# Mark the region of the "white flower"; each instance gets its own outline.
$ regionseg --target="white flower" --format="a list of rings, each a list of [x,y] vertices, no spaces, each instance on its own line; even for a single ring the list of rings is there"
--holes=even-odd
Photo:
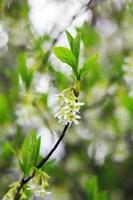
[[[28,190],[35,190],[36,188],[36,186],[32,180],[28,185],[27,191]]]
[[[35,191],[35,196],[38,197],[44,197],[46,193],[46,190],[40,187],[38,187]]]
[[[43,180],[44,178],[44,176],[42,180],[42,175],[40,180],[40,175],[39,177],[37,176],[35,177],[33,177],[35,178],[31,180],[29,184],[28,182],[28,187],[27,189],[32,191],[34,196],[37,197],[44,197],[48,194],[49,196],[50,192],[47,192],[47,190],[48,184],[46,180]]]
[[[44,197],[44,196],[46,193],[46,189],[44,189],[41,185],[37,186],[35,182],[34,184],[33,180],[32,182],[28,184],[28,190],[29,190],[33,191],[35,196],[38,197]]]
[[[78,101],[78,99],[74,94],[73,90],[71,89],[67,89],[65,90],[61,93],[58,95],[59,105],[60,105],[58,111],[55,115],[56,118],[58,118],[59,122],[63,124],[72,123],[78,124],[79,123],[78,120],[81,119],[80,114],[79,116],[79,111],[81,106],[85,104],[83,103]]]

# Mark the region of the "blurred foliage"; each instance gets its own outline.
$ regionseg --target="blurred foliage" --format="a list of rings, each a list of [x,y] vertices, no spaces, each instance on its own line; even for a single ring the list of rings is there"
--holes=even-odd
[[[64,155],[57,163],[50,161],[43,169],[51,176],[49,191],[51,191],[51,199],[72,199],[79,200],[83,199],[96,200],[107,200],[106,193],[97,191],[107,191],[110,200],[132,200],[133,198],[133,125],[133,45],[133,5],[132,0],[123,1],[121,0],[110,0],[106,1],[101,1],[91,9],[91,19],[86,20],[82,25],[77,26],[75,30],[81,32],[81,43],[80,67],[87,58],[91,60],[92,64],[87,71],[85,78],[81,82],[81,93],[80,97],[85,104],[81,110],[81,118],[79,126],[72,126],[69,130],[68,134],[64,141]],[[35,129],[37,134],[40,135],[40,128],[45,127],[53,133],[53,131],[60,133],[62,127],[54,117],[55,105],[54,95],[72,85],[71,69],[67,71],[66,65],[56,60],[51,51],[51,47],[56,36],[49,33],[42,36],[37,36],[33,30],[33,26],[29,18],[30,8],[27,1],[15,0],[0,0],[0,131],[0,177],[1,181],[0,190],[0,200],[8,190],[8,186],[13,182],[18,183],[19,179],[22,175],[17,162],[10,150],[10,145],[14,147],[18,153],[27,134],[31,128]],[[98,62],[93,65],[93,55],[99,55]],[[59,37],[67,38],[64,33]],[[44,147],[47,140],[44,140]]]

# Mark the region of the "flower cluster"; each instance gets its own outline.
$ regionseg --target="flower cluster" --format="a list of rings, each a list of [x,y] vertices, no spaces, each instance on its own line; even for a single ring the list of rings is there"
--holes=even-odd
[[[28,190],[30,190],[34,192],[34,196],[39,197],[43,197],[47,194],[48,182],[49,177],[44,171],[37,169],[36,170],[36,175],[28,184]]]
[[[70,89],[67,89],[60,93],[58,96],[59,106],[60,104],[58,111],[55,116],[56,117],[58,118],[59,122],[65,124],[70,123],[70,125],[73,121],[76,124],[80,123],[78,121],[81,117],[80,118],[79,111],[81,106],[85,104],[83,103],[78,101],[78,97],[76,97],[72,88],[68,88]]]
[[[6,193],[2,199],[3,200],[14,200],[14,198],[16,191],[19,186],[19,182],[13,182],[13,183],[9,185],[9,189],[10,188],[7,193]]]

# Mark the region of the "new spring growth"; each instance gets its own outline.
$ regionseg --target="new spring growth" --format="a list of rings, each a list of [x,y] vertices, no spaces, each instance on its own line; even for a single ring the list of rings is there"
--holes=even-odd
[[[36,175],[28,184],[28,188],[26,189],[33,191],[34,191],[34,195],[37,197],[44,197],[46,195],[48,186],[49,186],[48,183],[48,181],[50,177],[43,171],[39,169],[35,169],[36,173]]]
[[[79,124],[78,120],[81,119],[80,114],[79,116],[80,107],[84,105],[84,103],[78,101],[78,97],[76,95],[75,97],[74,90],[71,88],[69,88],[67,89],[62,92],[57,96],[58,100],[58,102],[59,106],[58,111],[55,115],[56,118],[58,118],[59,122],[66,125],[68,122],[71,126],[72,123],[77,124]]]
[[[58,95],[59,104],[59,108],[57,113],[56,113],[55,117],[57,117],[60,123],[62,123],[66,125],[68,122],[71,126],[72,123],[79,124],[78,120],[81,118],[79,114],[80,108],[84,103],[78,101],[78,98],[80,90],[80,82],[89,71],[89,70],[92,66],[96,64],[97,58],[97,54],[93,56],[88,58],[81,67],[79,62],[80,50],[81,34],[79,31],[75,37],[74,37],[67,31],[66,30],[66,34],[69,45],[70,48],[60,47],[55,47],[54,46],[53,51],[56,56],[61,62],[65,63],[71,67],[72,71],[72,75],[74,82],[74,89],[70,88],[65,90]]]

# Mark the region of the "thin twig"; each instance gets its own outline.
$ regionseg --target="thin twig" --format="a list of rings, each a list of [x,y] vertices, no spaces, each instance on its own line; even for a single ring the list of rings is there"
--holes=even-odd
[[[56,149],[64,137],[67,130],[69,126],[69,124],[68,122],[66,126],[65,124],[64,130],[63,130],[61,135],[57,142],[47,156],[41,160],[41,161],[37,166],[38,169],[42,167],[49,159]]]

